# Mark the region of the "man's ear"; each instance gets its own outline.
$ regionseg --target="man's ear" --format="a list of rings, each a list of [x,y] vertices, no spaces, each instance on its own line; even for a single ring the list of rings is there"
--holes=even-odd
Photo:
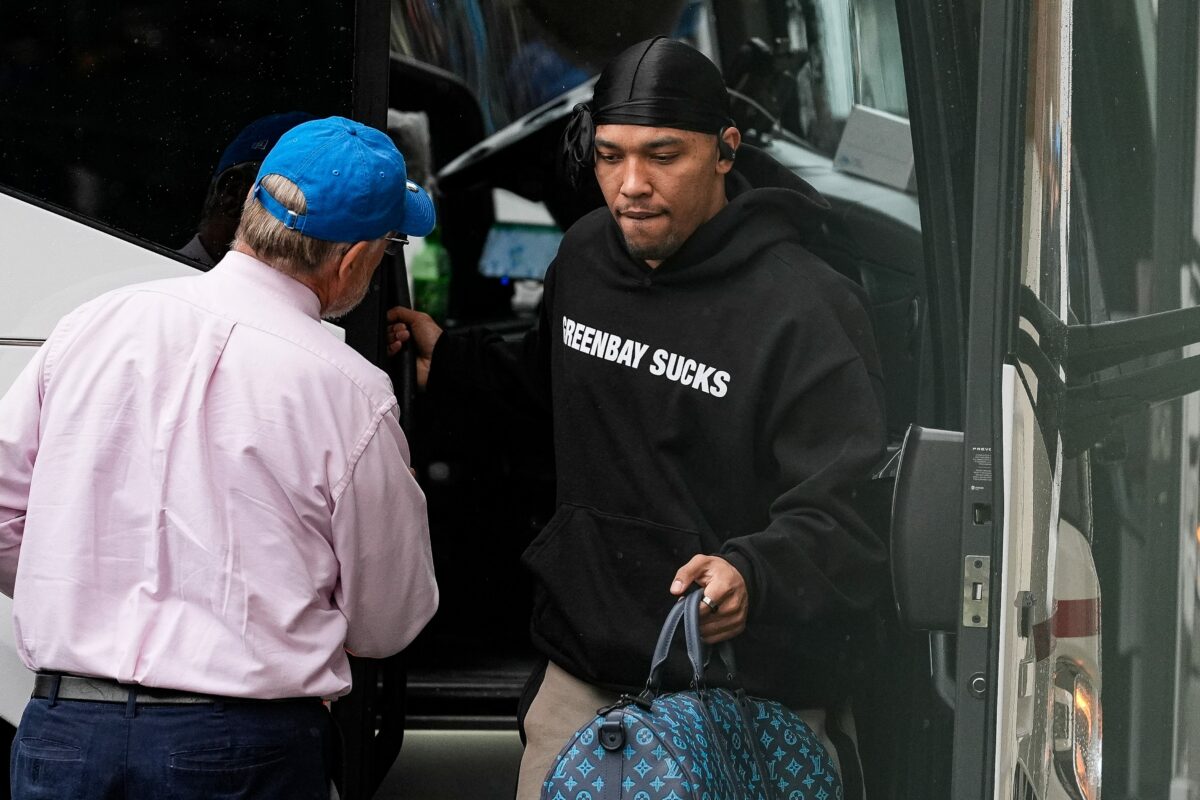
[[[354,244],[343,254],[336,270],[337,278],[341,281],[345,281],[351,279],[351,274],[357,261],[365,257],[367,248],[373,243],[366,241],[361,241]]]
[[[727,126],[718,133],[718,171],[722,174],[729,172],[732,168],[738,149],[741,144],[741,133],[735,126]]]

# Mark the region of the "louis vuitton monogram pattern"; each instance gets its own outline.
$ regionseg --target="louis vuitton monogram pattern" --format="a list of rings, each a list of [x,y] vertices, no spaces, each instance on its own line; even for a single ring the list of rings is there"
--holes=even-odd
[[[775,702],[753,698],[740,698],[727,690],[671,693],[655,699],[650,710],[632,704],[611,710],[580,730],[560,753],[543,786],[542,800],[843,800],[841,781],[825,750],[811,730],[797,715]],[[606,719],[619,720],[623,741],[616,750],[601,745],[601,727]]]

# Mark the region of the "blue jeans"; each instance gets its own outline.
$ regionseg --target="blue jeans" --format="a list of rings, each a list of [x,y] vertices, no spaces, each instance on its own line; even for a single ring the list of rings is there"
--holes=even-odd
[[[284,702],[140,705],[135,708],[116,703],[32,699],[27,706],[13,742],[10,765],[13,800],[233,800],[247,797],[256,800],[328,800],[334,753],[332,724],[327,710],[317,700]]]

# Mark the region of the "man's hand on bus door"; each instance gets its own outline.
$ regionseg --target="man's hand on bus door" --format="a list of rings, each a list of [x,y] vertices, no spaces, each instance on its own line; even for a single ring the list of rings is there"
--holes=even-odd
[[[410,340],[415,347],[417,379],[419,387],[424,388],[428,379],[433,349],[443,331],[429,315],[401,306],[390,308],[387,313],[387,340],[388,354],[393,355],[399,352]]]
[[[700,609],[700,630],[704,641],[713,644],[733,638],[742,632],[746,625],[749,605],[748,590],[743,576],[730,562],[718,556],[697,555],[677,571],[670,589],[672,594],[678,596],[687,592],[694,583],[705,590]]]

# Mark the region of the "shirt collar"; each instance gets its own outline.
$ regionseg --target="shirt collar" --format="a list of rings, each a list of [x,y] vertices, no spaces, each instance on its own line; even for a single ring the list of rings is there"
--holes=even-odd
[[[316,294],[307,286],[294,278],[247,254],[230,250],[214,268],[212,272],[233,276],[247,281],[269,292],[290,306],[299,310],[316,320],[320,321],[320,302]]]

